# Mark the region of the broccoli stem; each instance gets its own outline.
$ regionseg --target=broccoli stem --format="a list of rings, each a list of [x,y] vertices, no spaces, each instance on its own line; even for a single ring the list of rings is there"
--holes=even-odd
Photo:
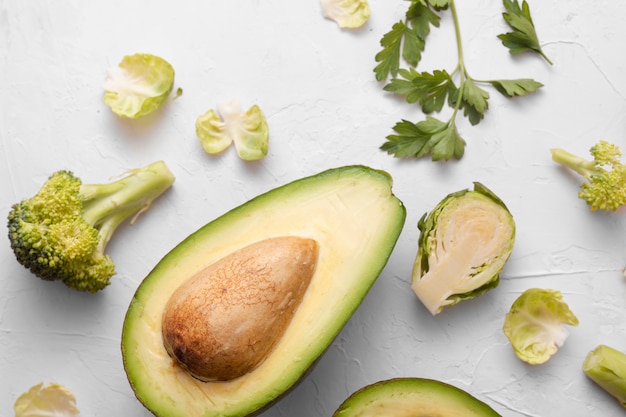
[[[553,161],[563,166],[573,170],[587,179],[591,179],[591,176],[597,173],[597,168],[596,163],[573,154],[563,149],[558,148],[554,149],[551,149],[552,157]]]
[[[623,407],[626,407],[626,354],[608,346],[604,345],[599,345],[586,356],[583,365],[583,373],[588,377],[617,399]]]
[[[131,224],[140,213],[148,209],[154,199],[160,195],[171,186],[174,181],[174,177],[163,161],[158,161],[144,167],[135,169],[129,170],[125,176],[116,181],[106,184],[81,184],[80,193],[83,199],[83,217],[90,225],[99,230],[101,238],[99,248],[103,252],[115,230],[121,223],[132,216]]]

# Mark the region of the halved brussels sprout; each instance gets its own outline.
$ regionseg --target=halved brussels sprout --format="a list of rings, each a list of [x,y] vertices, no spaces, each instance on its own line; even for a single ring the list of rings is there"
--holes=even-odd
[[[564,300],[560,291],[547,289],[532,288],[523,292],[514,302],[505,318],[503,330],[519,359],[531,364],[540,364],[546,362],[563,344],[569,335],[564,325],[578,326],[578,320]]]
[[[175,74],[172,66],[164,59],[154,55],[142,53],[126,56],[117,67],[111,69],[104,84],[105,93],[103,100],[118,116],[130,118],[138,118],[150,114],[159,108],[169,96],[173,88]]]
[[[512,216],[505,204],[491,191],[479,182],[474,182],[474,190],[468,189],[449,194],[429,213],[423,215],[418,224],[420,232],[417,254],[412,273],[412,289],[431,314],[435,315],[441,312],[443,308],[454,305],[464,300],[474,298],[498,285],[500,274],[513,249],[515,234],[515,224]]]

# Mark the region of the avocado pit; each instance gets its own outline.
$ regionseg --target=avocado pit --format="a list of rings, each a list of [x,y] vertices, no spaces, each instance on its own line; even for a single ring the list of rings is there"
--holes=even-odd
[[[162,324],[162,334],[164,346],[170,356],[193,376],[203,381],[227,381],[243,376],[258,366],[268,355],[284,333],[303,298],[315,271],[319,250],[317,242],[312,239],[289,236],[281,236],[258,241],[232,253],[201,270],[174,291],[164,309]]]

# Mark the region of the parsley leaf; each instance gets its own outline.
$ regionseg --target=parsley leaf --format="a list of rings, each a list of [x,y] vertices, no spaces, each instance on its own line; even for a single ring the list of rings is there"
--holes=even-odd
[[[430,32],[431,25],[437,27],[440,23],[440,18],[430,7],[426,0],[410,0],[411,4],[405,15],[405,21],[400,21],[394,24],[389,32],[383,35],[380,43],[383,48],[374,58],[378,63],[374,70],[377,81],[382,81],[390,75],[395,77],[399,70],[401,58],[413,67],[417,66],[421,59],[425,46],[426,39]]]
[[[466,143],[456,128],[456,118],[460,110],[473,126],[481,121],[489,107],[490,94],[481,86],[490,85],[506,97],[522,96],[537,90],[542,84],[531,79],[499,80],[479,80],[471,77],[465,66],[457,13],[454,0],[408,0],[410,4],[404,19],[394,24],[389,32],[383,35],[380,42],[382,49],[375,57],[377,64],[374,69],[377,81],[390,80],[383,86],[384,90],[404,97],[407,102],[419,104],[423,113],[427,115],[426,119],[416,123],[406,120],[397,123],[393,128],[395,133],[387,136],[387,141],[379,148],[398,158],[420,158],[430,155],[433,160],[461,159]],[[441,11],[450,9],[456,34],[458,62],[452,73],[441,68],[428,73],[416,70],[432,27],[439,27]],[[503,0],[508,12],[504,19],[518,31],[507,36],[507,42],[529,33],[528,23],[534,35],[534,29],[526,1],[521,10],[515,0]],[[446,123],[429,115],[435,112],[440,112],[446,104],[453,109],[450,119]]]
[[[540,46],[538,38],[531,15],[528,3],[524,0],[521,9],[517,0],[502,0],[506,11],[502,15],[504,19],[513,31],[498,35],[498,38],[502,41],[503,45],[509,48],[511,54],[515,55],[529,51],[534,51],[543,57],[548,63],[552,65],[550,59],[545,55]]]
[[[457,88],[453,81],[451,76],[444,70],[436,70],[432,73],[420,72],[411,69],[409,70],[400,70],[399,75],[405,80],[396,78],[392,79],[390,83],[385,86],[384,90],[392,92],[398,95],[405,95],[407,103],[414,103],[419,102],[423,112],[429,114],[429,113],[441,111],[446,101],[446,98],[455,96]]]
[[[433,146],[431,151],[432,161],[443,160],[447,160],[452,158],[459,159],[463,156],[465,147],[465,142],[458,132],[453,118],[448,123],[444,124],[444,128],[438,131],[432,135],[431,139]],[[430,118],[432,120],[436,119]]]
[[[450,4],[450,0],[431,0],[427,3],[429,3],[438,10],[446,9],[449,5]]]
[[[430,150],[429,143],[431,135],[427,134],[420,129],[417,124],[404,119],[394,125],[393,130],[398,134],[392,134],[387,136],[388,141],[381,146],[381,149],[399,158],[413,157],[420,158],[429,154]]]
[[[469,120],[472,125],[476,125],[484,118],[484,114],[488,107],[488,103],[489,93],[477,85],[472,78],[468,77],[463,84],[461,99],[461,106],[464,110],[464,114]]]
[[[499,92],[506,97],[523,96],[536,91],[536,90],[544,85],[534,80],[525,78],[526,79],[502,80],[492,80],[488,82]]]
[[[391,30],[382,36],[380,43],[383,49],[375,55],[375,60],[380,63],[375,68],[376,79],[379,81],[386,79],[389,75],[396,76],[397,73],[400,66],[401,48],[403,38],[407,27],[405,23],[400,21],[393,25]]]
[[[465,146],[465,142],[458,133],[456,126],[453,120],[447,123],[445,123],[433,117],[428,116],[426,120],[415,123],[407,120],[403,120],[395,125],[392,129],[398,134],[392,134],[387,137],[387,141],[381,146],[381,150],[400,158],[405,158],[409,157],[420,158],[430,154],[433,161],[442,160],[448,160],[452,158],[459,159],[463,156]]]

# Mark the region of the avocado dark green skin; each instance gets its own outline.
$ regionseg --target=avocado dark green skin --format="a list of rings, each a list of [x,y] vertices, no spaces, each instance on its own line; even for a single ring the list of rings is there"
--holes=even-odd
[[[396,407],[406,404],[406,408],[412,411],[414,417],[431,417],[434,410],[437,414],[435,415],[444,417],[448,415],[470,417],[503,417],[491,407],[462,389],[438,380],[414,377],[405,377],[380,381],[364,387],[356,391],[345,400],[334,413],[332,417],[348,417],[367,416],[367,410],[371,407],[376,407],[376,411],[384,410],[385,404],[392,404]],[[389,417],[393,417],[393,414],[383,414]],[[398,396],[404,399],[401,401],[397,400]]]

